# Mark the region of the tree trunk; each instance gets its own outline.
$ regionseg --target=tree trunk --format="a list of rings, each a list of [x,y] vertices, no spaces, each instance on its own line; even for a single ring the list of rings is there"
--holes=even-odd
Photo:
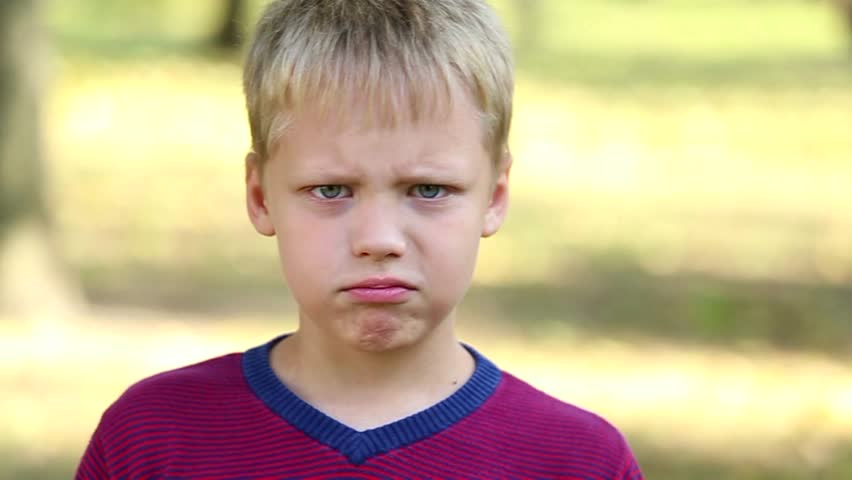
[[[846,30],[847,35],[849,42],[849,46],[852,50],[852,0],[840,0],[837,2]]]
[[[0,311],[10,311],[16,315],[58,318],[77,309],[81,297],[71,286],[59,260],[55,241],[50,233],[50,220],[46,203],[40,122],[40,101],[42,94],[45,47],[44,33],[38,21],[39,0],[0,0]]]
[[[241,27],[245,10],[245,4],[244,0],[225,0],[226,6],[221,26],[214,40],[215,46],[226,49],[238,49],[242,43],[242,34]]]

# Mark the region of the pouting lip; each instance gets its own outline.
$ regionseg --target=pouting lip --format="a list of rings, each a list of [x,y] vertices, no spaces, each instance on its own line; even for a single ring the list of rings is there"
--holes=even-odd
[[[371,289],[392,288],[402,288],[414,290],[416,288],[409,283],[394,277],[371,277],[347,286],[341,290],[347,290],[359,288]]]

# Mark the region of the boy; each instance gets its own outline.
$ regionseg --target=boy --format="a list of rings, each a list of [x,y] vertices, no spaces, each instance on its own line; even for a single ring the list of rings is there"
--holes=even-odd
[[[246,65],[244,80],[253,144],[246,161],[247,210],[258,233],[276,237],[282,270],[300,309],[298,330],[240,354],[229,355],[152,377],[133,386],[104,413],[79,468],[77,478],[540,478],[635,480],[643,478],[622,435],[599,417],[549,397],[501,370],[472,348],[459,343],[453,332],[454,311],[471,282],[479,240],[496,233],[506,214],[511,159],[507,147],[513,84],[508,42],[493,12],[479,0],[276,0],[263,13]]]

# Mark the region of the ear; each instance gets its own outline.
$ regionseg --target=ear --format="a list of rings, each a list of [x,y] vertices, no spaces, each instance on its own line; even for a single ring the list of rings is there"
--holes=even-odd
[[[508,181],[513,158],[507,148],[503,154],[497,168],[494,185],[492,189],[483,224],[482,233],[483,238],[488,237],[496,233],[504,222],[507,212],[508,206],[509,186]]]
[[[266,197],[263,187],[260,160],[258,156],[255,152],[251,152],[246,156],[245,163],[245,176],[247,209],[250,221],[259,233],[266,236],[273,236],[275,232],[266,203]]]

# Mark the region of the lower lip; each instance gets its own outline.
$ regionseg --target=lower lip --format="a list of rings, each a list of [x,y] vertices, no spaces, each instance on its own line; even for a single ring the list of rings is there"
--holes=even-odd
[[[368,288],[358,287],[345,290],[347,294],[354,298],[357,301],[367,303],[399,303],[408,299],[413,291],[412,289],[402,287]]]

